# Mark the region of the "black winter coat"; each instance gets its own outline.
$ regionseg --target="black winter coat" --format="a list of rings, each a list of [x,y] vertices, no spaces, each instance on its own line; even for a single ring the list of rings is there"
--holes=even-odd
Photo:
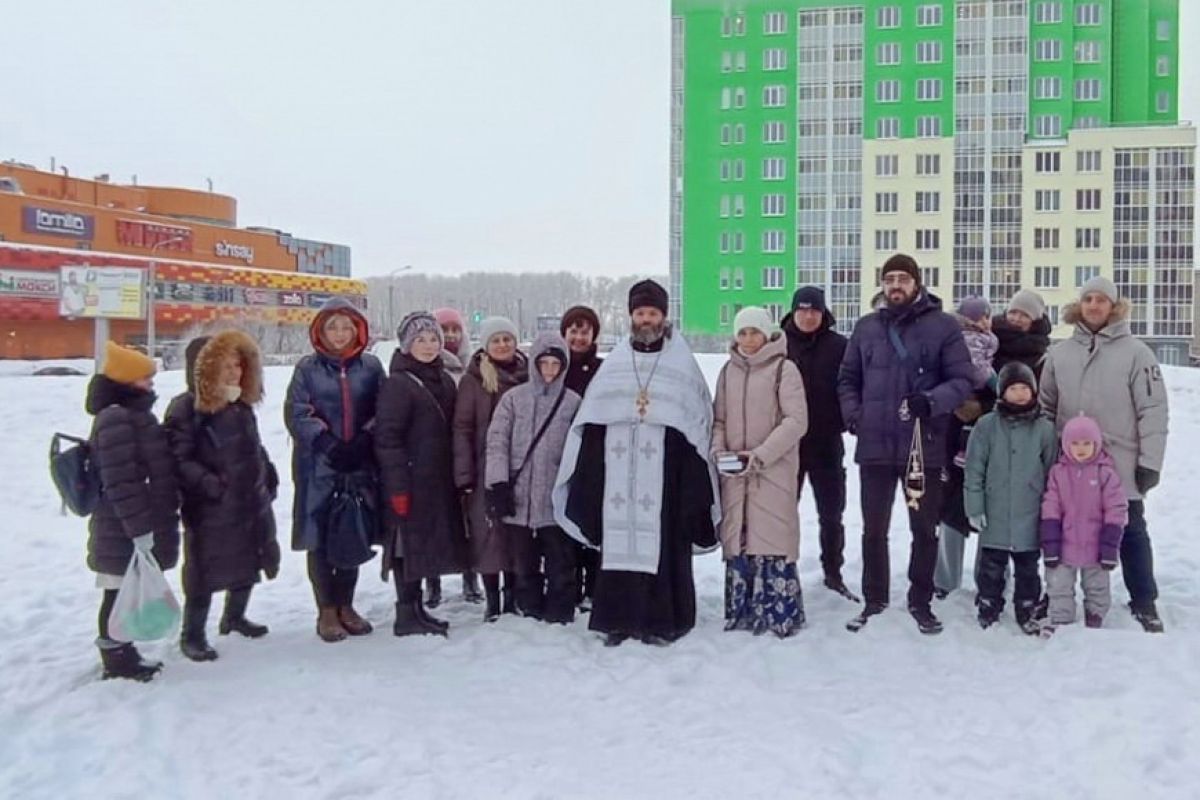
[[[796,327],[792,317],[787,317],[782,326],[787,339],[788,358],[798,367],[803,379],[809,417],[808,431],[800,443],[801,467],[806,468],[840,466],[844,452],[842,434],[845,430],[837,388],[838,373],[847,347],[847,338],[833,329],[836,321],[832,313],[826,309],[822,326],[810,334],[803,333]]]
[[[179,496],[172,458],[165,433],[153,414],[154,394],[96,375],[89,383],[85,407],[95,417],[90,436],[93,458],[100,475],[102,490],[98,505],[89,519],[88,567],[99,574],[124,575],[133,554],[132,539],[147,534],[154,534],[154,555],[163,569],[173,568],[178,559],[179,542],[178,521]]]
[[[454,381],[438,362],[427,366],[398,351],[393,355],[388,379],[384,383],[378,403],[375,432],[376,459],[380,468],[388,535],[384,539],[383,575],[386,580],[394,557],[403,557],[404,580],[413,581],[467,570],[469,558],[462,508],[454,483],[452,431],[456,391]],[[390,497],[407,494],[409,498],[409,516],[400,520],[392,511]]]
[[[992,331],[998,337],[999,345],[993,360],[993,367],[998,372],[1008,363],[1019,361],[1032,369],[1036,378],[1040,378],[1045,355],[1050,345],[1050,335],[1052,327],[1048,318],[1044,316],[1035,321],[1028,332],[1021,331],[1010,324],[1004,315],[996,315],[992,321]]]
[[[849,429],[857,435],[856,462],[862,465],[885,465],[900,468],[906,465],[911,448],[914,422],[900,419],[901,402],[909,394],[919,392],[929,395],[933,416],[922,423],[925,468],[941,468],[946,462],[946,436],[950,416],[969,394],[974,371],[958,320],[941,310],[941,301],[923,289],[912,303],[896,310],[886,306],[858,320],[848,345],[839,374],[838,388],[843,416]],[[910,359],[904,364],[888,332],[894,327]]]
[[[565,381],[566,388],[582,397],[604,360],[597,355],[597,346],[593,345],[586,354],[581,355],[574,352],[570,352],[570,360]]]

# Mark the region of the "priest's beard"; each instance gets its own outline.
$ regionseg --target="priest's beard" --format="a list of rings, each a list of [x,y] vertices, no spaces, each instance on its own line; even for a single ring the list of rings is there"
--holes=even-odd
[[[665,331],[666,324],[665,321],[663,323],[655,324],[647,322],[639,326],[634,326],[631,332],[631,337],[634,343],[645,345],[651,345],[657,342],[663,338]]]

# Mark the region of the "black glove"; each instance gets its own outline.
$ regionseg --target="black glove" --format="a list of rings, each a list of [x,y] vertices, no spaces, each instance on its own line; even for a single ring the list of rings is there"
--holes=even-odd
[[[278,472],[272,461],[266,460],[266,487],[271,500],[275,500],[278,494],[279,478]]]
[[[486,488],[486,499],[489,510],[494,518],[498,520],[516,515],[515,498],[511,485],[507,482],[502,482]]]
[[[928,394],[921,392],[916,392],[905,396],[904,401],[907,405],[909,413],[913,418],[925,420],[932,416],[932,407]]]
[[[1159,472],[1149,468],[1139,466],[1135,468],[1135,484],[1139,494],[1144,495],[1159,484],[1161,476]]]

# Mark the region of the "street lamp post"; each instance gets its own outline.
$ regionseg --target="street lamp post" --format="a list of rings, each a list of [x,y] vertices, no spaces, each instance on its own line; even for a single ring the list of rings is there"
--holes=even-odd
[[[152,360],[156,358],[156,266],[155,256],[158,248],[184,241],[184,237],[177,236],[159,241],[152,245],[148,270],[147,291],[147,354]]]
[[[412,270],[412,264],[402,266],[391,271],[388,276],[389,278],[388,290],[389,300],[389,310],[388,319],[390,332],[394,334],[397,323],[394,311],[394,277],[400,273]]]

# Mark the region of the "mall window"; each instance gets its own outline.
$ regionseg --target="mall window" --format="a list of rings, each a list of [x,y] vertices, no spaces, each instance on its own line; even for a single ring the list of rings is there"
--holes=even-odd
[[[741,109],[745,108],[746,102],[746,92],[744,88],[739,87],[734,90],[733,97],[733,107],[736,109]]]
[[[740,290],[744,289],[744,270],[740,267],[735,267],[733,274],[733,290]],[[741,307],[738,307],[737,311],[741,311]]]
[[[731,199],[729,195],[721,195],[719,203],[719,215],[723,218],[728,218],[730,215],[731,203]]]

